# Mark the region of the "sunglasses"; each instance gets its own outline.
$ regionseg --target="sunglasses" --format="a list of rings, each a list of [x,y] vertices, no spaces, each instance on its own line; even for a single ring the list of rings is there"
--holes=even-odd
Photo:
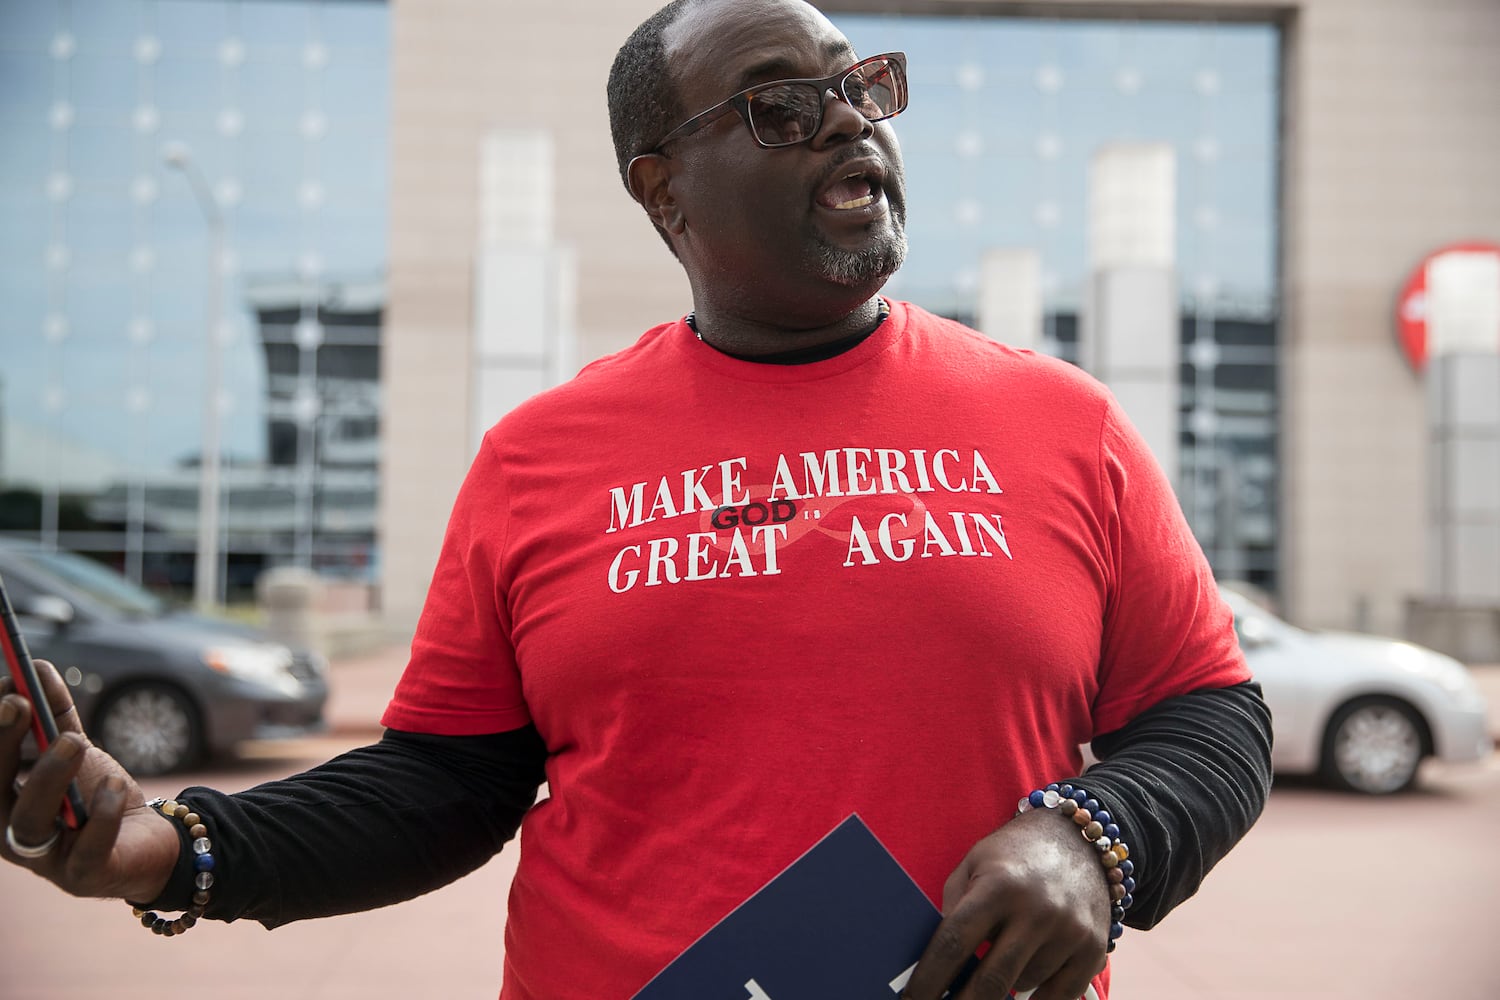
[[[738,112],[761,147],[777,148],[809,141],[818,133],[823,121],[826,94],[831,91],[872,123],[888,119],[906,109],[908,98],[905,53],[893,52],[867,58],[829,77],[821,79],[800,79],[776,81],[751,87],[698,114],[671,130],[651,151],[659,151],[670,142],[693,133],[730,112]]]

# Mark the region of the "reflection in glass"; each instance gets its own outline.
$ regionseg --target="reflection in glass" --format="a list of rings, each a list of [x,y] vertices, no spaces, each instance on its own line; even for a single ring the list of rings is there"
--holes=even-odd
[[[385,263],[386,165],[369,154],[386,146],[390,10],[382,3],[242,3],[223,0],[47,0],[0,5],[0,211],[0,289],[9,313],[0,390],[0,531],[90,553],[154,588],[184,596],[191,590],[207,325],[208,239],[190,189],[161,162],[165,142],[191,147],[225,220],[225,383],[223,390],[222,596],[243,599],[262,567],[295,562],[361,581],[373,575],[377,371],[339,355],[350,350],[378,353]],[[301,334],[285,366],[264,334],[285,314]],[[281,418],[291,399],[308,415],[287,452]],[[280,288],[272,313],[263,295]]]
[[[1271,591],[1276,588],[1276,373],[1279,33],[1272,24],[1098,22],[997,17],[904,17],[837,15],[834,19],[860,52],[881,51],[898,43],[908,52],[911,108],[894,124],[907,162],[910,255],[891,291],[939,313],[974,324],[978,298],[977,267],[986,250],[1029,247],[1041,256],[1043,312],[1042,349],[1075,363],[1090,271],[1086,238],[1088,161],[1102,145],[1123,140],[1170,144],[1176,159],[1175,237],[1182,355],[1178,487],[1183,506],[1218,573],[1248,578]]]

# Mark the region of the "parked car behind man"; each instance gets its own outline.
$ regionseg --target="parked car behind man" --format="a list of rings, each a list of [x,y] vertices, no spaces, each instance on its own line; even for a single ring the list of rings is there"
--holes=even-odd
[[[11,540],[0,540],[0,570],[32,656],[53,662],[72,688],[73,696],[89,736],[136,775],[156,775],[188,767],[210,755],[226,753],[246,739],[297,735],[322,728],[328,691],[325,659],[314,651],[290,649],[259,630],[178,610],[105,566],[73,553],[47,550]]]
[[[1274,740],[1272,763],[1276,774],[1314,774],[1332,786],[1373,795],[1404,791],[1416,780],[1420,762],[1429,757],[1454,762],[1473,762],[1487,757],[1492,749],[1486,702],[1469,669],[1453,658],[1412,643],[1366,635],[1301,630],[1280,619],[1248,593],[1229,583],[1221,588],[1235,615],[1235,625],[1249,665],[1273,714]]]

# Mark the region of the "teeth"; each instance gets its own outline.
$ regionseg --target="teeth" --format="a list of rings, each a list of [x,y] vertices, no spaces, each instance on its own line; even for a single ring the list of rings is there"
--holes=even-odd
[[[851,209],[863,207],[873,203],[874,199],[873,195],[867,195],[860,198],[836,204],[834,207],[841,210],[846,209]]]

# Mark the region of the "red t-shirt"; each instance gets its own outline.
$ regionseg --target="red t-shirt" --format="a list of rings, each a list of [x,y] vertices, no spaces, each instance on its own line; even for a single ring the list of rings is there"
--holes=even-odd
[[[534,723],[548,746],[549,796],[526,815],[507,922],[504,1000],[627,999],[684,948],[851,813],[857,811],[932,899],[969,848],[1011,816],[1021,794],[1081,769],[1080,746],[1168,696],[1249,679],[1224,605],[1166,479],[1107,391],[1073,366],[996,343],[899,301],[886,322],[856,348],[826,361],[785,367],[736,361],[700,342],[682,321],[664,325],[513,411],[488,433],[457,501],[406,672],[383,721],[393,729],[444,734],[487,734]]]

